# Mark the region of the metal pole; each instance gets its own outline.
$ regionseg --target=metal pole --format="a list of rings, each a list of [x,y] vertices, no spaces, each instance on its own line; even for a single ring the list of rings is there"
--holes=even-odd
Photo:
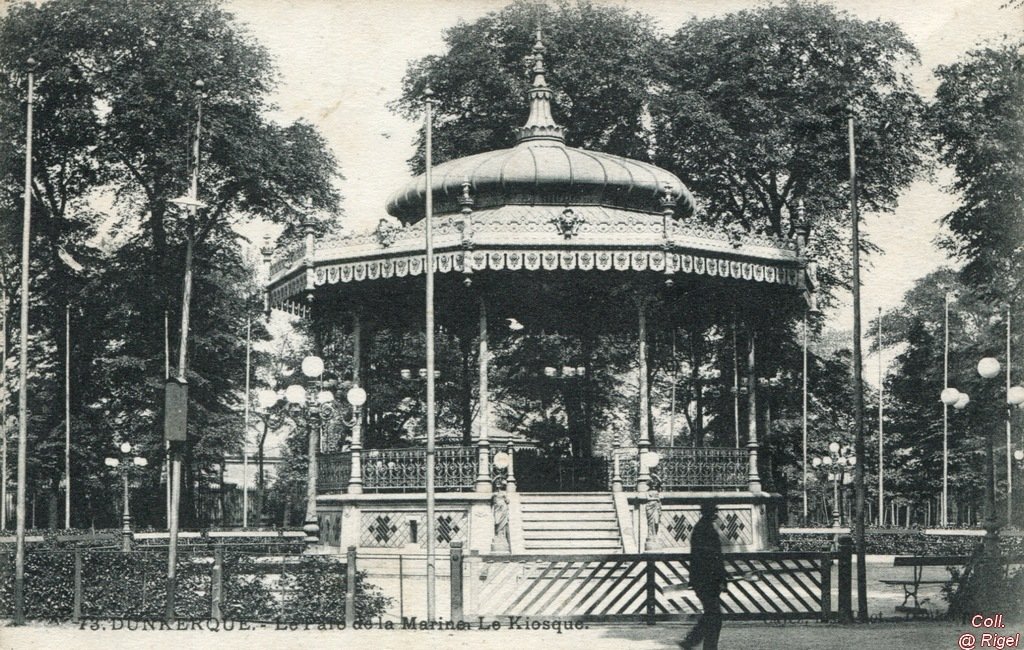
[[[435,619],[436,606],[435,597],[435,487],[434,483],[435,463],[435,407],[434,352],[434,288],[432,222],[432,98],[433,92],[428,88],[424,91],[425,99],[425,170],[426,200],[425,213],[426,335],[426,419],[427,436],[426,447],[426,520],[427,550],[426,583],[427,591],[427,617],[431,620]]]
[[[1005,403],[1006,411],[1006,418],[1005,422],[1006,434],[1006,465],[1007,487],[1007,524],[1011,526],[1013,515],[1013,488],[1012,465],[1012,427],[1011,423],[1012,413],[1010,403]],[[1011,349],[1011,314],[1010,305],[1007,303],[1006,310],[1006,395],[1008,399],[1011,386],[1011,370],[1012,366]]]
[[[200,92],[197,98],[197,118],[193,148],[193,165],[190,191],[189,220],[186,231],[186,248],[182,306],[178,374],[179,379],[183,382],[187,381],[187,360],[189,321],[192,286],[193,230],[198,204],[198,184],[200,157],[200,146],[202,111],[201,94],[202,82],[195,82]],[[181,459],[177,444],[171,446],[171,506],[169,520],[169,544],[167,577],[166,620],[173,620],[175,616],[175,603],[176,563],[179,520]]]
[[[638,297],[637,301],[638,315],[638,374],[639,404],[638,466],[637,493],[645,493],[649,490],[650,470],[647,464],[647,453],[650,448],[649,429],[650,423],[648,385],[647,340],[646,297]]]
[[[852,243],[853,334],[853,375],[855,438],[855,455],[859,461],[854,469],[855,497],[855,523],[854,532],[856,548],[857,564],[858,619],[863,622],[867,622],[867,584],[865,560],[865,512],[864,453],[864,409],[862,369],[860,291],[860,267],[859,217],[857,204],[856,159],[854,133],[854,118],[851,114],[848,120],[851,203]]]
[[[7,414],[8,388],[6,370],[8,339],[7,321],[8,315],[8,300],[6,280],[0,291],[0,309],[2,309],[2,325],[0,325],[0,432],[2,432],[2,448],[0,448],[0,463],[2,463],[2,486],[0,486],[0,529],[7,529],[8,505],[8,443]]]
[[[124,456],[124,465],[121,472],[123,476],[123,505],[122,528],[122,551],[127,552],[131,550],[131,526],[129,504],[129,487],[128,464],[131,459]]]
[[[248,442],[250,422],[250,407],[251,395],[250,388],[251,366],[251,316],[247,315],[246,338],[245,392],[244,423],[242,443],[243,464],[242,485],[242,525],[244,529],[248,527]]]
[[[948,406],[943,402],[943,473],[942,492],[941,523],[944,528],[948,526],[948,466],[949,462],[948,453]],[[944,297],[944,377],[943,388],[949,387],[948,374],[949,352],[949,294],[947,290]]]
[[[478,300],[479,307],[478,364],[479,419],[478,448],[478,477],[476,485],[476,491],[487,492],[492,491],[492,478],[490,472],[489,411],[489,386],[488,327],[486,300],[482,294]]]
[[[879,454],[878,471],[878,526],[884,526],[884,394],[882,348],[882,308],[878,307],[878,337],[877,341],[878,359],[878,384],[879,388],[878,421],[878,450]]]
[[[739,405],[740,401],[739,390],[740,385],[739,380],[739,351],[737,345],[737,327],[735,315],[733,315],[732,324],[733,369],[733,395],[734,417],[735,445],[738,450],[740,447],[740,422]]]
[[[807,312],[805,311],[803,317],[803,339],[802,362],[802,441],[803,473],[802,488],[803,496],[803,519],[805,526],[808,516],[808,495],[807,491],[808,481],[808,364],[808,331]]]
[[[28,407],[27,402],[28,363],[29,283],[31,204],[33,114],[34,98],[34,68],[36,64],[33,59],[28,59],[25,172],[23,224],[22,237],[19,370],[19,419],[17,473],[18,496],[17,500],[16,525],[15,594],[14,623],[20,625],[24,623],[24,583],[26,496]]]
[[[70,406],[70,305],[66,305],[66,319],[65,391],[65,451],[64,455],[65,467],[65,529],[70,529],[71,480],[70,457],[71,433]]]
[[[170,454],[169,455],[170,446],[169,441],[165,443],[166,458],[164,464],[166,471],[166,491],[165,500],[167,523],[168,531],[170,527],[171,493],[171,477]],[[169,336],[169,318],[168,313],[165,309],[164,325],[165,341],[165,380],[170,379],[170,359]]]
[[[676,329],[673,325],[671,334],[672,356],[671,393],[670,397],[671,403],[669,426],[669,446],[674,448],[675,424],[676,402],[676,392],[678,380],[676,341]]]

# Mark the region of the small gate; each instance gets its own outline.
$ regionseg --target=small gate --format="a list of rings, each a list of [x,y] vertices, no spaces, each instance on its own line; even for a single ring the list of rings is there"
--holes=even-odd
[[[640,555],[530,556],[482,557],[469,562],[468,582],[472,591],[464,601],[466,617],[490,619],[519,616],[544,619],[554,618],[593,621],[637,621],[678,620],[681,616],[700,613],[701,609],[694,592],[680,587],[688,581],[690,561],[689,554],[644,554]],[[834,555],[829,553],[737,553],[725,555],[725,567],[733,578],[720,596],[724,618],[736,620],[780,620],[811,619],[828,620],[831,614],[831,572]]]

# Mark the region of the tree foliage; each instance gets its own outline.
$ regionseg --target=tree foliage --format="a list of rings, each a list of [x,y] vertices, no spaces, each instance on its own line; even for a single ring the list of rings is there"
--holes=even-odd
[[[659,70],[660,89],[651,110],[656,125],[657,161],[679,175],[700,201],[702,219],[716,223],[738,223],[749,229],[785,235],[793,232],[797,202],[803,200],[813,228],[812,250],[819,260],[826,296],[833,286],[847,284],[848,232],[847,118],[851,108],[855,117],[860,209],[865,212],[889,212],[895,208],[899,192],[913,181],[925,163],[921,119],[924,106],[907,72],[917,61],[917,50],[896,24],[879,21],[862,21],[822,4],[791,2],[711,18],[689,20],[668,40]]]
[[[555,121],[567,127],[567,144],[640,159],[648,159],[648,132],[645,126],[646,111],[655,72],[652,64],[659,43],[651,18],[626,9],[583,2],[532,3],[520,0],[497,12],[492,12],[472,23],[461,22],[444,33],[447,53],[411,62],[403,82],[401,97],[392,106],[408,119],[420,119],[424,89],[429,85],[436,95],[435,162],[514,145],[514,128],[525,122],[528,109],[524,98],[531,82],[527,73],[538,26],[543,28],[546,64],[554,93],[553,109]],[[414,171],[422,171],[422,133],[416,155],[410,162]]]
[[[243,380],[245,316],[257,309],[251,264],[242,255],[233,226],[254,217],[284,223],[286,238],[293,236],[301,207],[326,213],[338,208],[337,166],[322,137],[307,123],[280,124],[268,118],[276,75],[268,53],[214,0],[131,2],[127,0],[56,0],[40,4],[13,3],[0,20],[0,201],[5,223],[20,224],[26,59],[37,60],[32,192],[33,224],[32,349],[33,381],[30,385],[32,480],[42,482],[54,496],[63,468],[63,349],[65,305],[72,304],[73,491],[76,511],[102,517],[112,514],[102,460],[117,439],[138,443],[152,462],[142,484],[156,487],[162,462],[160,407],[167,356],[176,357],[186,235],[195,240],[194,287],[190,342],[190,444],[187,457],[185,522],[195,510],[194,484],[209,482],[212,465],[239,444],[241,430],[237,389]],[[199,101],[203,111],[200,145],[199,197],[207,206],[193,222],[169,202],[187,192]],[[20,227],[8,227],[3,234],[4,278],[13,275],[9,264],[20,252]],[[137,510],[162,513],[160,490],[140,494],[154,502]],[[68,253],[85,268],[75,273],[64,260]],[[169,323],[170,355],[165,354],[165,317]]]
[[[993,298],[1016,301],[1024,288],[1024,132],[1024,41],[1003,41],[985,45],[969,52],[954,64],[938,67],[935,72],[940,82],[929,116],[930,129],[936,139],[940,160],[955,171],[956,177],[952,185],[961,203],[942,218],[952,235],[945,243],[947,249],[966,263],[964,269],[965,279]]]

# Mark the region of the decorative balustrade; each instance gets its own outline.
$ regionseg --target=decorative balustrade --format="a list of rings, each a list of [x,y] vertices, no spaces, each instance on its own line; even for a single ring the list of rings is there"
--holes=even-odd
[[[661,490],[680,491],[735,489],[745,489],[748,485],[748,453],[746,449],[727,448],[659,447],[654,450],[661,459],[654,471],[661,483]],[[636,451],[623,449],[620,453],[620,473],[624,489],[635,489],[639,471],[639,464]]]
[[[745,489],[748,484],[748,452],[744,449],[722,448],[662,447],[656,449],[661,461],[653,471],[661,481],[662,491]],[[515,449],[515,469],[520,491],[585,491],[610,489],[613,470],[612,458],[546,458],[534,448]],[[423,491],[426,484],[426,448],[362,450],[363,490],[367,492]],[[471,491],[478,476],[479,449],[472,446],[436,447],[435,466],[435,488],[441,491]],[[322,493],[346,491],[351,473],[351,454],[347,452],[332,452],[319,455],[317,490]],[[635,491],[639,472],[637,449],[619,449],[619,469],[624,489]],[[504,448],[491,448],[491,458],[496,453]],[[496,474],[492,459],[491,476]]]
[[[317,474],[317,488],[319,492],[344,492],[347,488],[351,474],[351,452],[326,452],[318,455]]]
[[[362,487],[365,492],[400,491],[423,491],[426,485],[426,448],[406,448],[402,449],[371,449],[362,451]],[[471,490],[476,480],[478,471],[478,452],[476,447],[469,446],[435,447],[435,489],[453,491]],[[347,452],[336,452],[321,455],[319,461],[318,492],[341,492],[346,488],[351,474],[351,454]]]

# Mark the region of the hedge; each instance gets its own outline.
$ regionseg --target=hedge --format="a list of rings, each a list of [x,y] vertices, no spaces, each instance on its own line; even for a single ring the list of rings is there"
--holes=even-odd
[[[865,545],[867,554],[889,555],[971,555],[978,545],[982,544],[982,537],[958,535],[943,535],[927,534],[919,530],[878,530],[865,532]],[[831,550],[834,536],[832,533],[781,533],[780,538],[781,551],[808,552],[823,552]],[[1024,538],[1019,535],[1000,535],[1000,546],[1004,553],[1014,556],[1024,556]],[[843,533],[850,534],[845,528]]]
[[[229,546],[223,552],[221,617],[229,620],[267,622],[339,623],[345,620],[346,566],[333,557],[282,555],[277,558],[260,557]],[[133,620],[160,620],[165,616],[167,550],[138,550],[127,552],[105,549],[80,549],[82,587],[81,614],[82,618],[121,618]],[[25,618],[53,621],[69,620],[73,617],[75,550],[30,550],[26,553],[25,576]],[[178,552],[175,617],[190,620],[208,619],[212,616],[214,554],[204,550]],[[365,573],[356,571],[355,619],[364,623],[383,613],[392,601],[367,581]],[[0,551],[0,617],[13,615],[13,554]]]

